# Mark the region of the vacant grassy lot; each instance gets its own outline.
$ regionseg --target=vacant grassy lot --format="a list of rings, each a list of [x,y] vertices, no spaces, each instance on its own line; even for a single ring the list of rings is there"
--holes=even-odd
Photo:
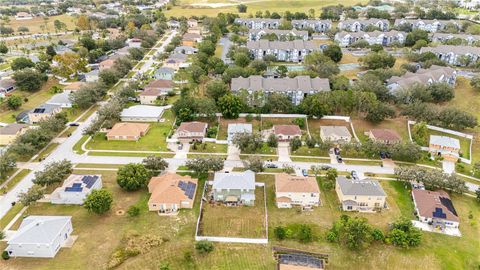
[[[195,150],[193,145],[190,146],[189,152],[200,153],[227,153],[228,144],[219,144],[207,142],[203,143],[196,146],[196,148]]]
[[[264,192],[263,188],[256,188],[255,193],[255,205],[253,206],[228,207],[221,204],[214,204],[204,203],[202,212],[203,216],[200,225],[200,230],[199,234],[205,236],[241,237],[244,238],[262,238],[266,237],[265,219]]]
[[[394,119],[387,119],[378,124],[374,124],[363,119],[358,118],[352,119],[353,125],[355,129],[357,135],[362,142],[366,140],[369,137],[364,134],[372,129],[391,129],[396,131],[398,135],[402,138],[403,141],[408,141],[409,139],[407,125],[407,119],[403,117],[399,117]]]
[[[317,147],[318,148],[310,148],[306,146],[303,146],[301,147],[295,151],[291,151],[291,155],[294,156],[321,156],[325,157],[328,156],[328,151],[324,151]]]
[[[43,17],[35,17],[30,20],[17,20],[13,17],[10,18],[10,22],[5,25],[13,28],[16,33],[19,26],[24,26],[28,28],[30,33],[52,33],[56,32],[54,25],[54,20],[58,20],[66,24],[67,30],[74,30],[76,22],[76,19],[73,17],[65,14],[57,16],[45,17],[49,19],[45,21]]]

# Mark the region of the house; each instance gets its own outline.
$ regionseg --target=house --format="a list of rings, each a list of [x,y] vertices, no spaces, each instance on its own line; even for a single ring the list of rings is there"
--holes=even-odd
[[[478,9],[480,6],[480,0],[459,0],[458,3],[459,6],[466,9],[471,10],[478,10]]]
[[[169,172],[167,173],[150,179],[148,186],[148,190],[151,195],[148,203],[149,211],[157,211],[159,215],[172,215],[177,214],[179,209],[183,209],[185,208],[189,209],[193,208],[197,188],[198,184],[197,179],[195,179],[190,176],[183,176]]]
[[[393,130],[389,129],[371,129],[371,130],[367,132],[367,136],[374,142],[378,142],[386,144],[393,144],[400,143],[401,139],[397,132]]]
[[[147,89],[146,89],[139,94],[140,104],[145,105],[155,105],[161,96],[164,96],[165,94],[163,91],[158,88],[149,88]]]
[[[329,31],[331,28],[332,24],[331,20],[307,20],[303,19],[305,20],[293,20],[291,21],[292,25],[293,28],[299,30],[306,30],[310,29],[317,33],[323,33]]]
[[[349,19],[342,21],[340,21],[338,25],[338,29],[352,32],[356,32],[363,31],[369,26],[375,27],[379,28],[380,31],[384,31],[384,32],[389,30],[389,21],[385,19],[380,19],[372,18],[370,19]]]
[[[179,46],[174,49],[174,53],[190,55],[192,54],[196,54],[198,51],[198,49],[191,46]]]
[[[15,80],[8,78],[4,79],[1,79],[0,82],[0,98],[2,98],[6,96],[11,92],[15,90]]]
[[[392,31],[384,32],[380,31],[366,32],[361,31],[355,32],[351,32],[343,31],[335,34],[334,40],[342,47],[347,47],[355,43],[360,40],[365,40],[370,45],[376,44],[384,46],[390,46],[393,44],[404,44],[407,33],[391,30]]]
[[[418,29],[433,33],[436,32],[444,30],[448,25],[452,25],[456,26],[459,31],[461,29],[461,25],[457,22],[453,20],[437,20],[411,19],[407,19],[401,18],[403,19],[396,19],[394,23],[394,27],[398,28],[404,25],[408,25],[412,30]]]
[[[126,43],[129,49],[130,48],[141,48],[141,46],[142,40],[137,38],[131,38],[133,39],[128,39],[126,42]]]
[[[238,134],[244,134],[244,133],[248,134],[252,134],[252,124],[235,123],[233,124],[228,124],[227,132],[228,134],[227,140],[229,144],[233,142],[234,137]]]
[[[145,123],[117,123],[106,133],[107,140],[120,140],[137,141],[148,132],[150,125]]]
[[[201,35],[205,32],[202,27],[192,27],[187,29],[187,33],[189,33]]]
[[[6,250],[10,257],[22,257],[45,258],[53,258],[57,253],[66,243],[71,242],[70,235],[73,230],[71,219],[71,216],[38,216],[32,215],[24,218],[15,234],[8,240]]]
[[[318,184],[314,177],[292,176],[285,173],[275,174],[275,189],[276,203],[278,208],[290,208],[295,205],[298,205],[305,209],[311,208],[320,204],[320,192]]]
[[[412,195],[415,211],[419,221],[433,226],[433,228],[443,230],[446,228],[459,228],[459,217],[449,196],[445,191],[441,190],[437,191],[433,191],[418,189],[412,189]]]
[[[75,92],[79,90],[84,86],[87,84],[83,82],[74,82],[65,86],[63,90],[64,93],[70,93],[68,94]]]
[[[336,177],[336,185],[335,189],[339,200],[341,203],[343,211],[349,211],[370,212],[386,208],[386,194],[378,181],[374,180],[350,180],[343,176]]]
[[[99,63],[99,71],[101,71],[112,68],[115,64],[115,60],[113,59],[107,59]]]
[[[185,33],[182,37],[182,45],[187,46],[193,46],[196,44],[201,42],[203,38],[201,35],[193,33]]]
[[[455,161],[458,159],[460,150],[460,143],[459,139],[454,138],[445,136],[430,135],[429,146],[429,150],[432,154],[436,155],[440,155],[446,159]]]
[[[159,67],[154,73],[153,77],[157,80],[173,80],[175,73],[175,69],[167,67]]]
[[[188,59],[187,55],[175,53],[171,55],[165,60],[164,67],[172,68],[176,70],[189,66],[186,63]]]
[[[51,196],[51,204],[70,204],[83,205],[85,199],[93,190],[102,188],[102,182],[101,175],[82,175],[72,174],[65,180],[62,186],[55,189]]]
[[[206,134],[208,125],[207,124],[207,123],[195,121],[193,122],[182,122],[176,131],[177,137],[181,142],[186,142],[197,141],[201,142],[204,138]]]
[[[261,37],[274,35],[277,39],[282,41],[298,39],[304,40],[308,40],[308,31],[298,30],[294,29],[290,30],[266,29],[250,29],[248,35],[248,40],[251,41],[256,41],[261,39],[263,38]]]
[[[291,78],[287,77],[283,78],[266,78],[257,75],[253,75],[247,78],[241,77],[231,79],[231,91],[237,94],[243,90],[246,90],[250,96],[257,92],[261,92],[267,96],[273,93],[280,93],[288,96],[294,105],[298,105],[308,95],[326,91],[330,91],[330,87],[329,80],[325,78],[311,78],[305,75]]]
[[[236,18],[234,21],[235,24],[247,27],[249,29],[278,29],[281,23],[280,19],[257,18],[256,18]]]
[[[426,69],[421,68],[414,73],[408,72],[401,76],[394,76],[387,80],[387,88],[393,93],[402,88],[408,88],[416,84],[424,85],[426,86],[435,83],[446,83],[454,87],[456,80],[457,71],[450,67],[445,67],[436,65],[432,65],[430,68]]]
[[[225,203],[229,205],[254,205],[255,199],[255,174],[252,170],[248,170],[244,172],[238,172],[222,173],[218,172],[214,174],[214,178],[212,188],[213,194],[213,200],[217,202],[221,202]]]
[[[13,123],[0,128],[0,145],[8,145],[13,142],[16,138],[26,132],[29,128],[29,126],[25,124]]]
[[[352,140],[352,136],[349,131],[347,127],[343,126],[320,126],[320,136],[323,142],[324,141],[328,141],[340,143],[350,142]]]
[[[302,131],[298,125],[274,125],[273,128],[273,132],[278,140],[281,141],[289,141],[295,138],[299,138],[300,139],[302,135]]]
[[[99,70],[97,69],[84,74],[85,76],[85,81],[88,82],[97,82],[99,79]]]
[[[472,63],[476,63],[479,59],[480,55],[480,47],[468,46],[444,45],[440,45],[436,47],[423,47],[420,49],[420,53],[431,52],[435,54],[439,59],[449,64],[460,66],[466,66]]]
[[[70,92],[64,92],[56,94],[49,99],[45,104],[52,105],[57,105],[61,107],[62,108],[71,108],[72,106],[72,102],[70,96]]]
[[[198,27],[198,21],[192,18],[187,20],[187,24],[189,28]]]
[[[179,22],[175,20],[170,20],[167,22],[167,26],[171,29],[176,29],[180,27],[181,26],[180,22]]]
[[[173,90],[174,85],[173,81],[169,80],[152,80],[144,87],[144,91],[139,95],[140,97],[141,104],[154,104],[158,97],[162,95],[166,95]]]
[[[432,42],[437,42],[444,43],[451,40],[456,39],[458,39],[465,43],[469,45],[472,45],[477,42],[480,41],[480,35],[462,34],[441,33],[434,33],[430,35],[430,40],[431,38]]]
[[[117,56],[129,56],[130,54],[129,50],[133,47],[126,46],[124,47],[119,49],[115,51],[114,55]]]
[[[157,106],[143,105],[135,105],[125,109],[121,113],[120,118],[121,116],[121,121],[130,122],[159,122],[164,111],[164,107]]]
[[[30,13],[24,12],[19,12],[15,15],[15,19],[18,20],[28,20],[33,19],[33,17]]]
[[[28,114],[28,122],[31,124],[35,124],[41,121],[53,116],[58,113],[61,112],[62,108],[61,106],[53,104],[47,104],[45,103],[34,109],[29,111]]]
[[[303,61],[304,57],[312,52],[317,51],[321,51],[320,47],[315,42],[311,41],[298,40],[288,41],[279,41],[260,40],[256,41],[248,41],[246,46],[250,52],[253,58],[258,59],[263,59],[267,55],[274,55],[277,61],[294,62],[299,62]]]

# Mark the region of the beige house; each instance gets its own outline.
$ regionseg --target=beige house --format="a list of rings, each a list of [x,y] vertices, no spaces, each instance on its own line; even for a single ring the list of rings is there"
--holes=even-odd
[[[393,130],[389,129],[373,129],[365,133],[372,141],[376,142],[380,142],[386,144],[393,144],[400,143],[401,139],[397,132]]]
[[[48,104],[44,104],[40,106],[30,111],[29,111],[28,115],[29,123],[31,124],[35,124],[41,121],[53,116],[58,113],[60,113],[62,109],[61,106],[57,105]]]
[[[188,21],[187,19],[187,24],[189,28],[196,27],[198,26],[198,21],[194,19],[189,19]]]
[[[107,140],[120,140],[137,141],[143,136],[147,133],[150,125],[145,123],[117,123],[106,133]]]
[[[152,177],[148,185],[148,189],[151,196],[148,202],[149,211],[157,211],[159,215],[172,215],[177,214],[179,209],[186,208],[193,208],[194,200],[197,187],[197,179],[191,178],[191,176],[183,176],[173,173],[167,173],[157,177]]]
[[[298,205],[305,209],[309,209],[320,204],[320,191],[316,179],[312,177],[292,176],[285,173],[275,174],[275,189],[277,208],[290,208],[294,205]]]
[[[350,142],[352,138],[352,136],[346,126],[320,126],[320,136],[323,142],[324,141],[330,141],[339,143],[343,143]]]
[[[289,141],[295,138],[301,138],[302,134],[302,132],[298,125],[276,125],[273,127],[273,131],[275,135],[279,141]]]
[[[140,103],[146,105],[152,105],[156,104],[159,97],[162,96],[162,91],[156,88],[151,88],[145,90],[139,94]]]
[[[29,125],[23,124],[14,123],[6,126],[2,128],[0,128],[0,145],[8,145],[14,141],[17,137],[24,133],[29,129]]]
[[[386,208],[386,194],[378,181],[374,180],[350,180],[343,176],[339,176],[336,180],[336,186],[335,188],[338,198],[341,203],[343,211],[348,211],[371,212],[385,208]]]
[[[206,134],[208,125],[206,124],[208,123],[193,121],[195,122],[182,122],[178,128],[176,134],[177,132],[177,138],[181,141],[185,142],[196,141],[202,141]]]
[[[65,86],[63,90],[64,92],[71,93],[75,92],[79,90],[84,86],[87,84],[83,82],[74,82],[70,84]]]

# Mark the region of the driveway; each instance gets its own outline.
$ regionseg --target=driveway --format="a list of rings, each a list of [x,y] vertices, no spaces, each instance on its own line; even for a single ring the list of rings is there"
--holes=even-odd
[[[291,162],[291,160],[289,150],[290,147],[288,142],[280,142],[278,143],[278,147],[277,149],[279,158],[278,161],[281,162]]]
[[[444,173],[451,174],[455,172],[455,163],[451,161],[443,160],[442,163],[442,168]]]
[[[176,146],[177,148],[175,151],[175,155],[174,158],[179,159],[186,159],[190,148],[190,144],[188,143],[182,143],[183,147],[180,149],[178,149],[179,146],[180,144]]]
[[[237,161],[241,160],[240,157],[240,150],[234,145],[228,145],[227,154],[227,160],[232,161]]]

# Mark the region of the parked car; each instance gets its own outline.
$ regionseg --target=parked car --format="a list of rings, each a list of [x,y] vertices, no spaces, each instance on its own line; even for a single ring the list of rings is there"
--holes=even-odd
[[[183,148],[183,144],[179,144],[178,146],[178,150],[182,150]]]
[[[342,157],[339,155],[337,155],[336,158],[338,163],[342,163],[343,161]]]
[[[326,165],[322,165],[321,168],[321,170],[327,170],[333,167]]]
[[[385,153],[387,159],[391,159],[391,154],[388,152]]]
[[[267,168],[277,168],[279,167],[275,164],[271,163],[268,163],[264,166]]]
[[[302,172],[303,176],[306,176],[304,177],[308,176],[308,171],[306,169],[302,169]]]
[[[337,147],[335,147],[334,150],[335,155],[340,155],[340,149]]]
[[[383,152],[378,153],[380,154],[380,158],[383,159],[387,158],[386,157],[386,153],[382,151]]]
[[[79,125],[79,123],[73,122],[68,124],[70,125],[68,126],[74,127],[78,127]]]
[[[355,171],[351,171],[351,175],[354,180],[359,180],[358,173]]]

